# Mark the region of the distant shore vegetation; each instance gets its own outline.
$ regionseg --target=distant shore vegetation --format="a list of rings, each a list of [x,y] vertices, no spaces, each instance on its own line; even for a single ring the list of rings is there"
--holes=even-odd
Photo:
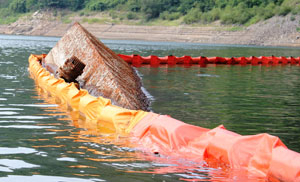
[[[177,21],[181,24],[205,24],[217,21],[223,24],[250,25],[270,18],[276,15],[284,16],[290,13],[296,15],[300,13],[300,4],[299,0],[0,0],[0,24],[7,24],[15,21],[24,14],[39,10],[52,9],[56,11],[62,10],[67,10],[72,12],[76,12],[81,16],[89,16],[89,14],[97,12],[106,12],[113,19],[126,20],[136,20],[146,24],[155,21]]]

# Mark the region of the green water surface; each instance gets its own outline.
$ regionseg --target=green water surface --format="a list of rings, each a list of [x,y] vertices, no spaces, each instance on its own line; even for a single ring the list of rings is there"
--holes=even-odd
[[[125,138],[110,138],[110,136],[93,133],[85,128],[78,127],[67,112],[62,112],[57,104],[49,102],[39,95],[33,80],[29,78],[28,69],[28,58],[31,53],[37,54],[46,53],[55,45],[59,38],[52,37],[17,36],[0,35],[0,181],[80,181],[176,181],[194,179],[201,181],[211,181],[215,178],[226,181],[258,181],[248,176],[241,177],[229,176],[220,169],[209,168],[204,164],[196,164],[190,161],[173,161],[167,158],[145,153],[129,146],[124,146]],[[222,124],[228,129],[244,135],[262,133],[269,133],[280,137],[290,149],[300,152],[300,93],[300,67],[288,65],[282,66],[232,66],[221,65],[204,67],[169,67],[165,66],[156,68],[143,67],[137,68],[152,102],[151,108],[155,113],[167,114],[182,121],[203,127],[212,128]],[[105,44],[118,53],[127,54],[139,54],[145,56],[153,54],[160,56],[172,55],[181,56],[185,55],[198,56],[294,56],[300,56],[300,48],[274,47],[260,47],[194,44],[184,43],[171,43],[118,40],[102,40]]]

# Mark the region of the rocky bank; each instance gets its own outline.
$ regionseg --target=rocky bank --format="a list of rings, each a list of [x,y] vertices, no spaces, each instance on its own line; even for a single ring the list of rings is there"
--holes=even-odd
[[[300,46],[300,32],[298,32],[300,28],[300,16],[290,15],[284,16],[286,17],[278,16],[274,17],[262,22],[257,23],[247,27],[235,28],[221,25],[217,22],[211,25],[199,26],[190,26],[186,25],[174,26],[148,26],[128,25],[114,24],[108,23],[100,24],[96,23],[92,24],[86,23],[81,23],[85,28],[100,39],[133,39],[138,40],[161,41],[192,42],[214,44],[234,44],[251,45],[274,46]],[[64,23],[53,16],[53,13],[48,11],[44,12],[38,11],[29,16],[21,18],[16,22],[8,25],[0,25],[0,34],[34,35],[45,36],[62,36],[71,25],[76,21],[80,21],[81,17],[73,17],[71,23]]]

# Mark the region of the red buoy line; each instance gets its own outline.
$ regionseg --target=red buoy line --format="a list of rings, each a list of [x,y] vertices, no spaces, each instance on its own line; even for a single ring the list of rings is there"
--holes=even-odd
[[[128,63],[134,66],[145,65],[157,66],[162,64],[173,65],[181,64],[186,65],[196,65],[204,66],[208,64],[216,64],[239,65],[281,65],[290,64],[295,65],[300,63],[300,57],[286,57],[280,56],[282,57],[268,56],[269,57],[263,56],[257,57],[253,56],[249,57],[230,57],[232,58],[224,57],[203,57],[205,56],[196,57],[186,56],[178,57],[171,55],[163,57],[159,57],[154,55],[152,55],[145,57],[138,55],[128,55],[118,54],[118,56]]]

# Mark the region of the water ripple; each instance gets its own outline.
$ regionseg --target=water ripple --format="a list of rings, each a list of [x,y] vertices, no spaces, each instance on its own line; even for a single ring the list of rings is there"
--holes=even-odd
[[[0,78],[11,79],[16,79],[18,77],[9,75],[0,74]]]
[[[7,126],[0,126],[0,128],[9,128],[24,129],[45,129],[54,128],[56,127],[50,126],[41,126],[27,125],[9,125]]]
[[[196,76],[201,77],[221,77],[219,75],[205,74],[196,74]]]
[[[37,151],[37,150],[30,148],[20,147],[14,148],[0,147],[0,155],[7,154],[27,154],[36,153]]]
[[[25,162],[21,160],[11,159],[0,159],[0,165],[3,166],[7,167],[9,169],[15,169],[28,168],[32,168],[41,167],[38,165],[36,165]]]
[[[0,108],[0,111],[18,111],[23,110],[25,109],[17,108]]]
[[[10,182],[15,181],[30,182],[35,181],[39,182],[43,181],[44,182],[65,182],[69,181],[76,182],[92,182],[90,181],[99,182],[104,181],[106,180],[92,178],[88,179],[74,178],[68,177],[50,176],[39,175],[27,176],[13,175],[9,175],[6,177],[1,177],[0,180],[2,182]]]
[[[38,107],[42,108],[47,107],[56,107],[59,105],[53,104],[7,104],[10,106],[18,106],[33,107]]]
[[[14,62],[8,61],[6,62],[0,62],[0,64],[14,64]]]
[[[51,117],[41,116],[1,116],[0,118],[7,119],[46,119]]]
[[[0,120],[0,123],[34,123],[37,121],[25,120]]]
[[[19,114],[19,113],[11,111],[2,111],[4,112],[0,112],[0,115],[14,115]]]
[[[77,162],[77,159],[68,157],[63,157],[61,158],[57,158],[58,161],[62,161],[73,162]]]

